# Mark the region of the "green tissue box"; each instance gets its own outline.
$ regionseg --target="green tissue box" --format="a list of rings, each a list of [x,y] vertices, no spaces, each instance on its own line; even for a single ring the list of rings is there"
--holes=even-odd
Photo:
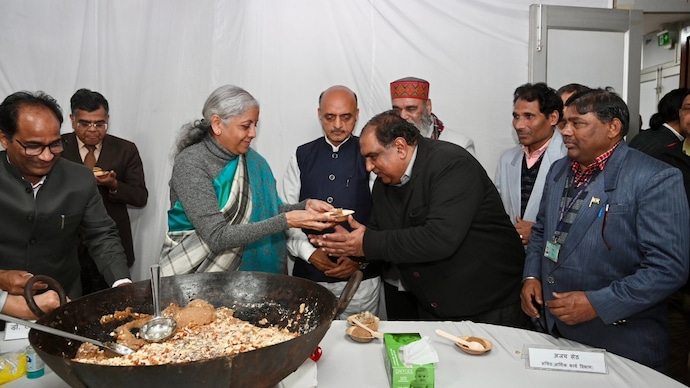
[[[384,343],[386,366],[391,388],[433,388],[435,379],[434,364],[412,365],[408,366],[404,365],[399,356],[399,348],[403,346],[421,339],[420,333],[384,333]]]

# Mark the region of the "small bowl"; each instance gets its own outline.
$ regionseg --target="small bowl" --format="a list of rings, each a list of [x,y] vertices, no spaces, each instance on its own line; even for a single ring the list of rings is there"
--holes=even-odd
[[[352,315],[347,318],[347,322],[351,325],[346,329],[346,333],[355,341],[364,343],[371,342],[374,338],[371,334],[362,328],[356,325],[352,322],[352,318],[355,318],[374,331],[378,331],[380,319],[376,316],[367,311]]]
[[[365,311],[360,313],[351,315],[347,318],[347,322],[351,325],[356,326],[352,319],[354,318],[361,322],[374,331],[378,331],[380,319],[378,317],[367,311]]]
[[[363,343],[367,343],[373,341],[374,337],[370,333],[363,329],[357,326],[349,326],[346,330],[346,334],[353,340],[357,342]]]
[[[456,342],[455,344],[463,351],[469,354],[478,355],[486,353],[491,350],[493,346],[492,342],[486,339],[480,337],[470,336],[462,336],[458,337],[468,342],[477,342],[481,344],[484,348],[483,350],[476,351],[467,348],[463,346]]]
[[[336,210],[325,213],[327,215],[335,217],[335,221],[338,222],[343,222],[347,221],[349,215],[350,215],[354,214],[354,210],[344,209],[340,209]]]
[[[94,176],[99,177],[105,175],[106,175],[110,172],[108,171],[102,170],[102,169],[98,167],[94,167],[93,170]]]

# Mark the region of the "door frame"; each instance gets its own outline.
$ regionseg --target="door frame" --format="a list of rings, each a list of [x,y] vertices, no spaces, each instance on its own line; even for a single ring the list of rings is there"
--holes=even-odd
[[[686,26],[681,28],[680,33],[680,37],[679,41],[680,45],[680,83],[679,87],[683,88],[690,88],[690,26]]]
[[[643,12],[639,10],[595,8],[544,5],[540,4],[532,4],[530,8],[529,65],[529,82],[547,82],[547,70],[548,34],[550,29],[581,31],[593,31],[616,32],[624,33],[624,56],[626,60],[623,67],[623,91],[617,91],[626,102],[630,113],[630,123],[627,138],[631,140],[639,131],[639,123],[641,54],[643,34]]]

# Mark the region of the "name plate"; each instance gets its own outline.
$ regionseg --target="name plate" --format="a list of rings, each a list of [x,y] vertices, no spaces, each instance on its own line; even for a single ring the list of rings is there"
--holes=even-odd
[[[26,326],[15,323],[7,322],[6,321],[5,334],[4,340],[8,340],[23,339],[27,339],[30,328]]]
[[[603,349],[580,350],[557,348],[550,348],[534,346],[526,346],[528,355],[527,367],[531,369],[541,369],[565,371],[608,374],[605,357],[606,351]]]

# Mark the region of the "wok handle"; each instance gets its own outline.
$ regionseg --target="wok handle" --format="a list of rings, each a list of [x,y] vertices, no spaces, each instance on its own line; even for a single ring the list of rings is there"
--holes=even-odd
[[[57,292],[60,300],[60,305],[66,304],[66,293],[57,280],[45,275],[35,275],[26,282],[23,295],[27,303],[30,310],[38,317],[45,315],[45,312],[40,309],[34,298],[33,285],[40,280],[48,285],[48,290],[53,290]]]
[[[363,278],[363,274],[361,270],[356,270],[350,277],[347,283],[338,299],[338,304],[336,313],[336,317],[343,313],[349,304],[351,300],[356,292]]]

